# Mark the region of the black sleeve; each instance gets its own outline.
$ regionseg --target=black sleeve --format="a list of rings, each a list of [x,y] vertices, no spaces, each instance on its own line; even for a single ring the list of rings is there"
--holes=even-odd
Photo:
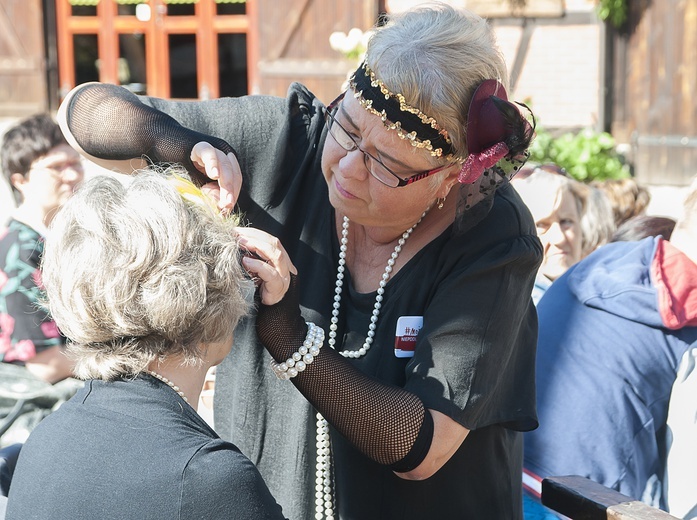
[[[291,380],[298,389],[336,429],[364,454],[381,464],[389,466],[396,472],[406,472],[417,468],[428,454],[433,437],[434,427],[432,416],[418,396],[401,388],[384,383],[359,371],[337,352],[326,345],[304,371]],[[290,289],[281,301],[274,305],[260,305],[256,325],[259,338],[277,362],[286,361],[304,342],[307,329],[298,304],[298,282],[296,276],[292,276]]]
[[[108,84],[88,84],[74,93],[73,97],[69,100],[66,115],[67,125],[79,145],[89,154],[103,159],[120,160],[142,157],[153,163],[179,163],[186,167],[193,179],[201,183],[208,181],[194,166],[190,159],[190,153],[194,145],[201,141],[206,141],[226,153],[234,152],[230,144],[219,138],[198,132],[182,126],[175,119],[164,113],[142,103],[139,98],[124,88]]]

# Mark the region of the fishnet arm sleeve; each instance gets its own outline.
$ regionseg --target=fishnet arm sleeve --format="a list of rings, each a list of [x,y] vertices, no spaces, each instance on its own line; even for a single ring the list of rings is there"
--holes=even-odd
[[[211,181],[196,169],[190,158],[190,152],[196,143],[205,141],[227,154],[235,151],[228,143],[221,139],[194,131],[182,126],[174,119],[168,115],[144,104],[133,94],[124,88],[108,84],[88,84],[75,92],[69,101],[66,113],[67,125],[77,142],[86,153],[98,158],[112,160],[126,160],[143,156],[152,163],[179,163],[185,166],[194,179],[202,183]]]
[[[433,418],[417,396],[401,388],[388,385],[360,372],[336,351],[325,346],[307,369],[291,380],[293,384],[333,426],[364,454],[381,464],[390,466],[394,471],[403,472],[413,470],[423,461],[429,450],[433,435]],[[276,361],[281,362],[289,358],[304,341],[308,329],[300,313],[297,294],[297,278],[292,276],[291,287],[282,301],[272,306],[260,305],[256,324],[259,338]]]

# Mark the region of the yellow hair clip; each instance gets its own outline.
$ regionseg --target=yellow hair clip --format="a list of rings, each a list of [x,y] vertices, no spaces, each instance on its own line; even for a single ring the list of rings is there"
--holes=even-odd
[[[201,207],[210,209],[215,214],[220,214],[216,201],[211,197],[207,195],[197,186],[189,180],[173,173],[167,180],[172,184],[183,199],[188,202]]]

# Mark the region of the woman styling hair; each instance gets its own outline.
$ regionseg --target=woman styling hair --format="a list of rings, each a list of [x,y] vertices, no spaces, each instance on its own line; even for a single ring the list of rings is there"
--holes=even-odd
[[[219,182],[221,207],[236,205],[256,230],[245,229],[241,244],[262,258],[245,258],[244,266],[262,281],[257,319],[245,321],[236,330],[236,348],[219,367],[215,400],[216,427],[254,461],[289,518],[456,518],[521,519],[521,432],[536,427],[533,368],[537,326],[530,294],[542,253],[532,220],[507,180],[523,162],[533,129],[515,105],[506,99],[506,67],[485,19],[441,4],[406,12],[377,29],[347,91],[326,107],[300,84],[291,85],[286,99],[256,96],[200,102],[177,102],[137,97],[113,85],[90,84],[78,87],[62,106],[64,128],[81,151],[108,164],[145,156],[153,162],[179,161]]]
[[[234,221],[222,218],[215,207],[186,178],[142,172],[126,188],[111,177],[97,177],[78,190],[54,220],[43,259],[43,279],[52,315],[69,340],[68,348],[78,376],[86,380],[84,388],[39,424],[22,448],[10,489],[7,518],[119,519],[124,518],[238,519],[285,518],[253,464],[232,444],[222,440],[195,411],[207,370],[221,361],[230,351],[234,326],[249,310],[245,295],[253,290],[241,266]]]

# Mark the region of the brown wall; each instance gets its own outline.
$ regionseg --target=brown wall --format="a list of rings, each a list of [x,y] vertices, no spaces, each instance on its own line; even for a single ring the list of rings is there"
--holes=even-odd
[[[612,132],[619,140],[631,143],[635,174],[639,180],[652,184],[667,184],[686,185],[697,172],[697,1],[663,0],[664,1],[636,0],[630,2],[630,17],[626,28],[614,36],[614,83]]]
[[[46,85],[42,6],[41,0],[0,0],[0,118],[25,116],[47,109],[47,94]]]
[[[298,81],[304,84],[324,102],[328,103],[338,94],[349,70],[355,67],[353,63],[345,61],[337,51],[332,50],[329,44],[329,35],[335,31],[348,32],[353,26],[365,30],[373,26],[377,18],[379,4],[378,0],[352,0],[330,1],[295,0],[258,0],[258,85],[253,85],[253,91],[267,94],[284,96],[290,83]]]

